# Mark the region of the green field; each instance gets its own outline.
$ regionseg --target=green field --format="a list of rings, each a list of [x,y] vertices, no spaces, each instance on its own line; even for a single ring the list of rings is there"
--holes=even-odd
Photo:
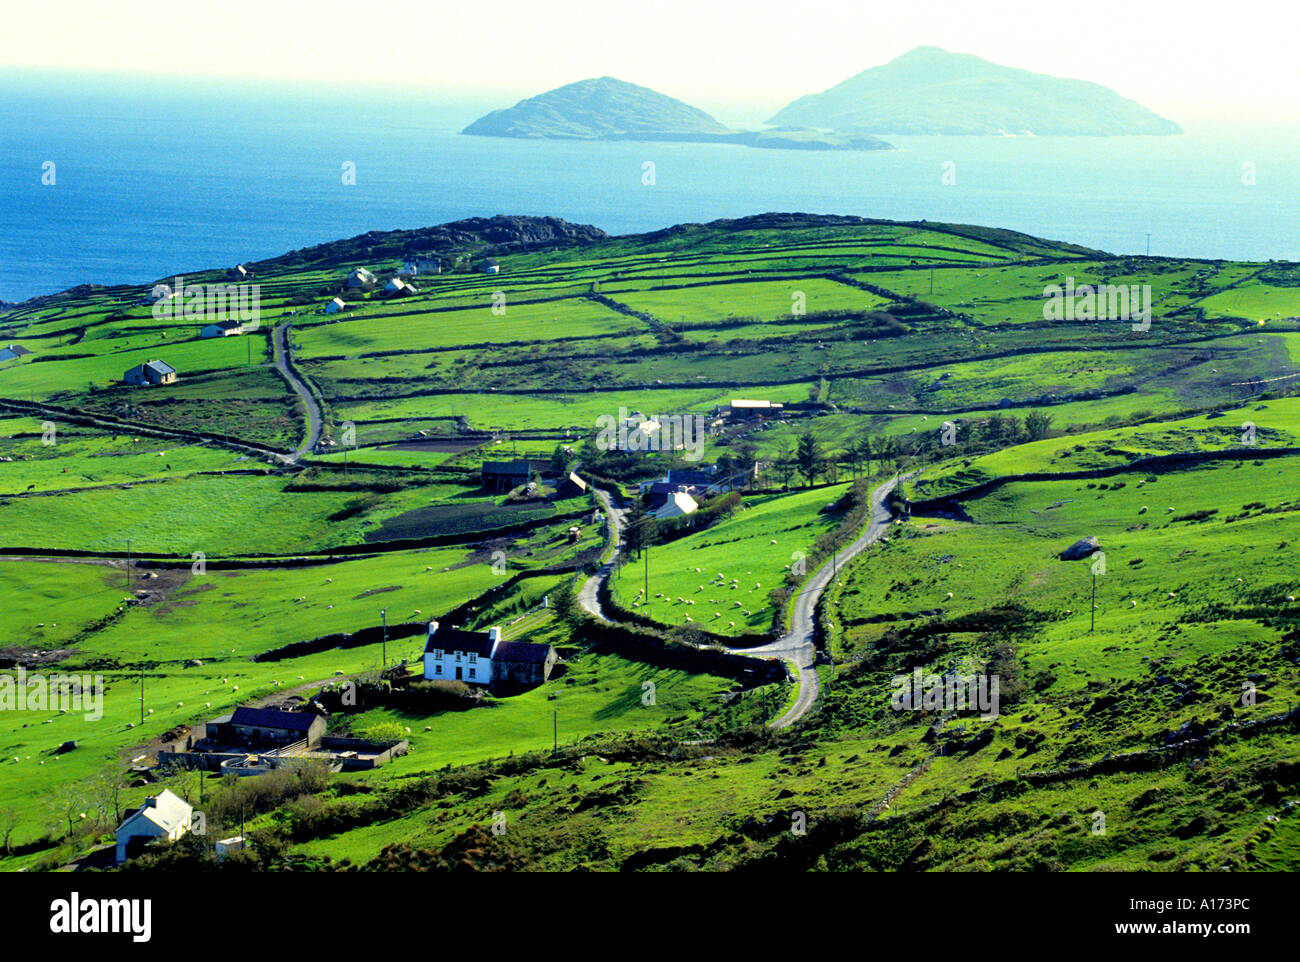
[[[198,779],[148,769],[159,739],[256,700],[313,696],[346,679],[397,687],[421,654],[428,620],[554,645],[562,661],[546,683],[521,693],[451,694],[427,710],[389,699],[330,716],[334,732],[409,731],[410,754],[252,807],[250,862],[263,871],[351,866],[621,870],[1295,870],[1300,857],[1294,801],[1300,576],[1300,297],[1295,264],[1122,256],[987,227],[767,214],[646,234],[562,242],[500,241],[514,229],[374,232],[256,263],[263,315],[254,334],[200,341],[194,319],[156,318],[140,301],[151,285],[81,288],[0,311],[3,340],[34,352],[0,365],[0,670],[97,674],[106,682],[102,719],[51,710],[0,712],[0,870],[73,866],[108,838],[120,812],[164,784],[193,798]],[[855,477],[875,486],[897,475],[915,510],[843,570],[817,609],[818,702],[788,730],[764,726],[795,703],[796,687],[772,674],[753,684],[721,650],[725,636],[774,638],[785,631],[800,560],[843,521]],[[596,495],[555,491],[569,471],[628,499],[669,469],[714,467],[748,477],[740,507],[653,532],[648,550],[618,554],[610,626],[585,614],[575,595],[609,553]],[[603,449],[596,429],[621,411],[705,419],[702,464],[673,449],[632,454]],[[1044,290],[1065,281],[1150,286],[1153,323],[1044,317]],[[955,709],[891,707],[896,678],[913,672],[999,677],[997,717]],[[352,268],[366,265],[383,281],[431,243],[447,268],[401,299],[341,287]],[[482,463],[527,458],[534,489],[491,490],[480,481]],[[157,357],[178,368],[177,384],[137,389],[119,382],[126,368]],[[312,399],[304,403],[270,361],[270,330],[288,324],[289,359]],[[267,781],[211,778],[204,790],[226,800]],[[783,404],[749,421],[727,414],[737,397]],[[319,403],[324,441],[293,458]],[[1100,558],[1062,561],[1063,550],[1095,536]],[[187,868],[209,856],[180,846],[160,856]],[[501,812],[513,827],[501,840],[485,830]],[[809,818],[807,837],[786,831],[797,812]],[[485,255],[500,260],[499,275],[475,270]],[[186,275],[193,284],[223,279],[217,270]],[[323,313],[337,293],[348,311]]]

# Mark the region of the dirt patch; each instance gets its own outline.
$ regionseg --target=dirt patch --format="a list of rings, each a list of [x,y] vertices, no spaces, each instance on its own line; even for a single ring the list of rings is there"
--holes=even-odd
[[[353,600],[359,600],[383,593],[401,590],[403,586],[395,585],[366,590],[353,597]]]
[[[73,649],[66,648],[47,651],[27,646],[7,646],[0,649],[0,668],[31,668],[52,665],[73,654]]]
[[[190,568],[137,568],[133,566],[133,577],[131,577],[131,592],[138,603],[150,607],[172,602],[174,596],[186,583],[192,577]]]

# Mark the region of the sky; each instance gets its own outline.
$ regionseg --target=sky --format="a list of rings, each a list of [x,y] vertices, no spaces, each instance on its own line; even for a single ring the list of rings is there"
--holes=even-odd
[[[979,0],[837,0],[800,0],[790,3],[725,0],[453,0],[224,0],[48,0],[26,4],[5,0],[0,65],[196,76],[276,78],[355,85],[397,85],[509,103],[574,80],[606,75],[645,85],[698,106],[727,121],[761,121],[786,103],[927,43],[1011,66],[1099,82],[1175,120],[1295,122],[1300,95],[1300,61],[1293,48],[1300,31],[1300,5],[1255,0],[1229,8],[1199,0]]]

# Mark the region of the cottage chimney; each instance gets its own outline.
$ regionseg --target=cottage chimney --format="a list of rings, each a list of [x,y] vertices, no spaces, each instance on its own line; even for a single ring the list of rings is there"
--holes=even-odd
[[[500,627],[491,627],[488,631],[489,639],[494,643],[500,641]]]
[[[431,637],[436,634],[439,628],[439,622],[436,620],[430,620],[428,627],[428,636]]]

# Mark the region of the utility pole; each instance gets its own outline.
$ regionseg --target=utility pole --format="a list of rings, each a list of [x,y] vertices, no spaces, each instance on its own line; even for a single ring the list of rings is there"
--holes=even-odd
[[[934,268],[932,267],[930,271],[930,287],[929,292],[931,296],[934,292]]]
[[[386,648],[386,608],[381,609],[381,615],[383,627],[382,632],[382,654],[381,673],[387,667]]]
[[[126,541],[127,553],[125,573],[126,571],[126,587],[129,592],[131,588],[131,575],[130,571],[131,567],[131,539],[127,537]]]
[[[1090,634],[1095,628],[1095,614],[1096,606],[1095,602],[1096,592],[1096,584],[1097,576],[1095,570],[1092,573],[1092,604],[1090,614]]]
[[[553,710],[553,754],[558,752],[558,709]]]
[[[141,666],[140,683],[140,723],[143,727],[145,718],[145,671],[143,663]]]
[[[1150,243],[1151,233],[1147,231],[1146,236],[1146,256],[1150,258]]]

